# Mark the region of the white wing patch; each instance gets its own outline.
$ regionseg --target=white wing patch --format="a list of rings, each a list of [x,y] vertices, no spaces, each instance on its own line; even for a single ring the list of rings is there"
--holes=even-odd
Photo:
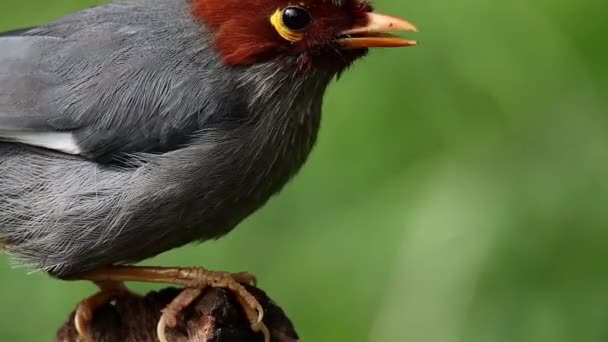
[[[16,142],[58,151],[69,154],[76,155],[82,153],[73,134],[68,132],[35,132],[13,131],[0,130],[0,141],[5,141]]]

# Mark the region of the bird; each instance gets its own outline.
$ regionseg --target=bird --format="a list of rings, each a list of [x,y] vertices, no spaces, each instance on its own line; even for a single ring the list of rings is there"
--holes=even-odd
[[[182,293],[162,311],[157,330],[160,341],[166,341],[165,329],[174,327],[180,312],[209,287],[224,287],[236,295],[253,329],[269,342],[270,334],[263,321],[263,308],[242,284],[255,281],[253,274],[211,271],[201,267],[137,267],[138,262],[172,249],[224,236],[283,189],[301,169],[318,139],[324,95],[329,84],[374,48],[414,46],[418,43],[393,33],[418,30],[411,22],[375,12],[370,2],[357,0],[137,0],[110,2],[69,14],[44,25],[0,34],[0,247],[19,265],[48,274],[56,279],[92,281],[99,286],[99,292],[79,303],[73,323],[84,340],[93,341],[88,328],[96,308],[129,293],[123,282],[130,281],[169,283],[185,287]]]

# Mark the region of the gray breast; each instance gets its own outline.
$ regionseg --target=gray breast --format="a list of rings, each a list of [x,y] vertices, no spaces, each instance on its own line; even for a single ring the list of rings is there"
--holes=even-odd
[[[289,181],[302,166],[315,143],[319,126],[323,94],[331,76],[322,74],[296,74],[270,65],[260,65],[246,70],[232,70],[238,85],[236,91],[246,102],[246,115],[237,115],[238,120],[218,123],[200,131],[196,139],[182,148],[162,154],[140,155],[131,167],[104,165],[59,154],[46,153],[6,143],[0,143],[0,190],[0,239],[9,241],[8,251],[24,264],[59,275],[88,270],[102,265],[135,262],[165,251],[194,241],[216,238],[230,231],[244,218],[263,205]]]

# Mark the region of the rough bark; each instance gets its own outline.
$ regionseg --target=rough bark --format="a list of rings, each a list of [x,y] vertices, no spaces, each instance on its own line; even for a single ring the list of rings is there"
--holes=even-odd
[[[228,291],[221,289],[209,289],[185,311],[176,329],[167,330],[167,336],[171,342],[263,342],[263,336],[252,332],[244,314],[236,299]],[[160,311],[179,293],[178,289],[170,288],[155,292],[151,292],[142,297],[130,297],[119,300],[113,305],[109,304],[95,311],[94,318],[90,330],[97,342],[157,342],[156,328],[160,315]],[[281,308],[276,305],[263,291],[252,287],[248,287],[251,293],[259,300],[265,311],[264,321],[271,333],[271,342],[296,342],[298,338],[293,326]],[[57,342],[81,342],[73,323],[74,312],[66,322],[59,330],[56,337]]]

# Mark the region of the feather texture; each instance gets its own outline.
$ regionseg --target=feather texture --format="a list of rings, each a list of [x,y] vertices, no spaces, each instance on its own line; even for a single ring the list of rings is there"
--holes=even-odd
[[[162,153],[174,150],[187,143],[195,133],[204,127],[215,106],[229,109],[240,104],[232,101],[217,102],[227,97],[220,92],[232,83],[227,74],[211,72],[221,68],[220,61],[205,41],[205,30],[189,16],[188,8],[183,1],[168,0],[159,2],[149,1],[144,11],[142,3],[120,3],[101,6],[62,19],[52,24],[25,32],[21,36],[0,38],[0,137],[11,130],[41,132],[72,132],[82,156],[101,161],[110,160],[125,153],[136,152]]]
[[[208,32],[190,15],[189,0],[161,0],[104,5],[68,16],[49,25],[31,30],[18,37],[0,38],[0,137],[38,146],[43,137],[49,138],[44,146],[58,151],[43,151],[12,142],[0,142],[0,239],[18,263],[61,276],[92,269],[103,265],[135,262],[188,243],[220,237],[228,232],[280,190],[302,166],[316,141],[324,91],[334,75],[323,71],[301,74],[272,61],[245,68],[226,67],[209,42]],[[60,152],[79,153],[77,158]],[[118,159],[121,163],[105,162]]]
[[[19,131],[14,130],[8,131],[4,131],[0,130],[0,140],[3,140],[11,142],[15,142],[48,149],[54,150],[68,154],[80,154],[81,151],[73,134],[72,133],[58,132],[41,132]]]

